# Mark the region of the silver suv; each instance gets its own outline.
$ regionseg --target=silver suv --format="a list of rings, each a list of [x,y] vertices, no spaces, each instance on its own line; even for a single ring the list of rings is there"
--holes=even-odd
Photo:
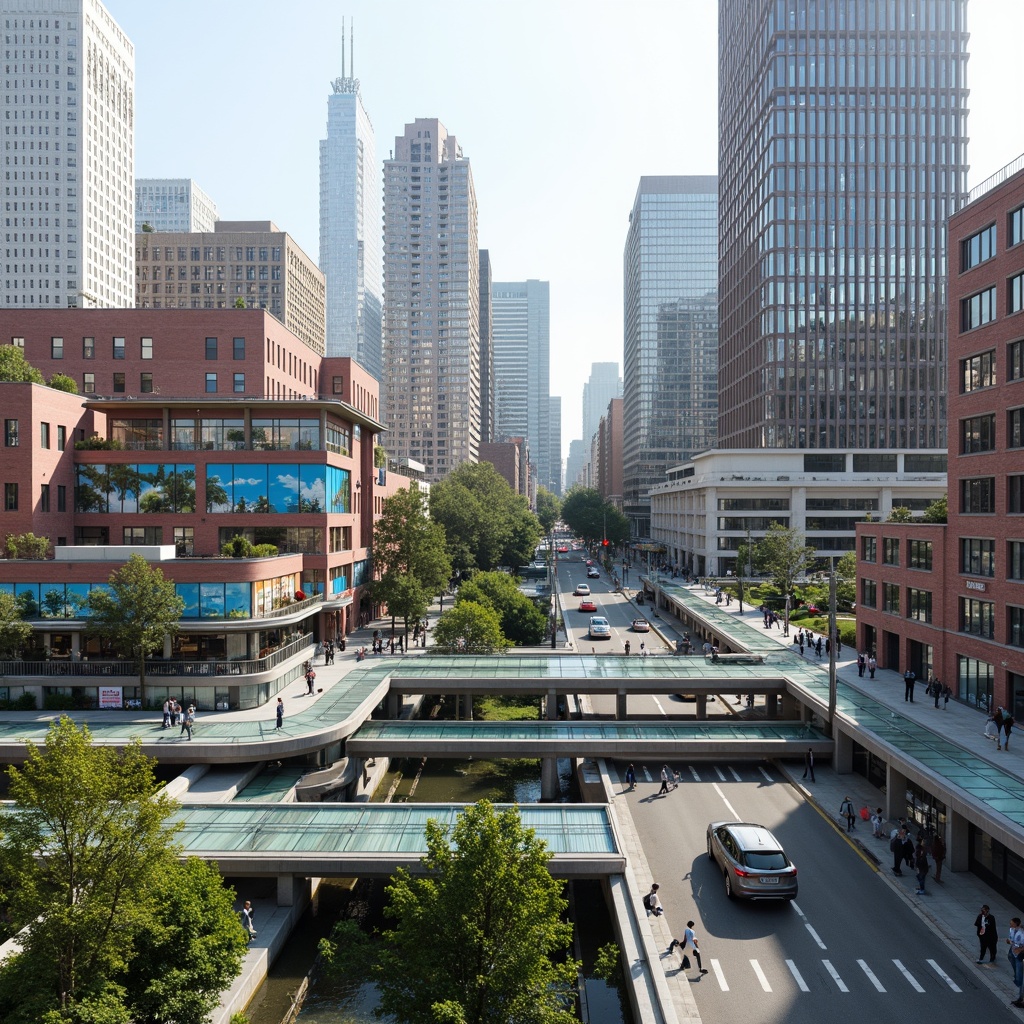
[[[710,823],[707,832],[707,856],[716,862],[724,873],[726,895],[731,898],[794,900],[798,893],[797,870],[786,854],[782,846],[769,830],[762,825],[732,821]]]

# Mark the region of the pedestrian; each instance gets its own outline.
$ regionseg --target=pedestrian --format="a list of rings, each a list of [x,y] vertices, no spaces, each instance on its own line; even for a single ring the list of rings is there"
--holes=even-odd
[[[307,694],[312,695],[314,691],[314,683],[316,675],[315,671],[311,668],[306,672]]]
[[[182,732],[187,733],[188,740],[192,741],[192,732],[195,721],[195,711],[194,706],[190,705],[186,712],[182,715],[182,724],[180,736]]]
[[[805,640],[803,631],[801,630],[798,634],[798,641],[800,652],[801,657],[803,657],[805,652]]]
[[[997,717],[1000,713],[999,708],[997,711],[987,717],[983,734],[987,740],[995,740],[999,732],[999,728],[1001,724],[1001,719],[997,722]]]
[[[169,698],[163,703],[163,721],[162,728],[167,729],[170,725],[170,712],[171,702]]]
[[[914,688],[916,680],[916,674],[909,668],[904,672],[905,690],[905,702],[914,702]]]
[[[1005,713],[1004,709],[1000,705],[997,709],[993,717],[995,728],[995,736],[997,744],[997,750],[1002,750],[1002,742],[1003,720]]]
[[[858,653],[857,660],[858,676],[863,677],[866,666],[866,658],[863,652]]]
[[[646,646],[644,641],[641,641],[640,646],[640,654],[642,658],[647,656]]]
[[[1004,735],[1003,748],[1008,751],[1011,732],[1014,724],[1014,719],[1008,711],[1004,713],[1002,724]]]
[[[247,933],[247,939],[250,943],[257,933],[254,927],[254,911],[249,900],[245,900],[241,914],[243,926]]]
[[[669,787],[670,773],[667,764],[663,766],[661,773],[661,787],[658,795],[669,793]]]
[[[894,831],[890,841],[890,849],[894,856],[893,867],[893,873],[897,876],[902,876],[901,869],[904,857],[904,841],[906,837],[906,832],[903,828],[899,828]]]
[[[983,905],[975,921],[975,928],[979,941],[979,950],[977,964],[983,963],[987,951],[989,957],[989,962],[995,962],[998,937],[997,932],[997,926],[995,918],[991,913],[988,905]]]
[[[877,807],[876,811],[871,817],[871,821],[873,828],[873,837],[878,838],[883,838],[883,833],[882,828],[884,821],[883,812],[881,807]]]
[[[929,870],[928,851],[922,836],[917,842],[914,853],[914,864],[918,886],[914,894],[921,895],[926,894],[926,890],[925,885]]]
[[[283,727],[284,708],[282,697],[278,697],[275,712],[276,710],[276,724],[275,728],[279,729]]]
[[[816,642],[815,647],[815,651],[818,658],[820,658],[822,654],[823,641],[821,636],[818,636]]]
[[[650,890],[643,899],[643,904],[648,913],[654,916],[661,916],[664,912],[658,893],[660,887],[658,883],[653,883]]]
[[[689,960],[685,950],[691,946],[698,969],[701,975],[707,974],[709,970],[702,968],[701,954],[699,948],[699,944],[694,931],[694,920],[688,920],[686,927],[683,940],[673,939],[669,946],[670,954],[678,945],[682,958],[682,970],[689,970]]]
[[[631,646],[631,642],[627,639],[624,643],[625,656],[630,656]]]
[[[851,800],[848,795],[843,798],[839,811],[840,817],[845,817],[847,822],[847,832],[855,830],[855,819],[856,813]]]
[[[944,701],[943,709],[948,711],[948,705],[952,695],[952,691],[948,683],[943,686],[943,703]]]
[[[903,853],[903,859],[908,868],[915,868],[915,844],[913,839],[911,838],[909,828],[904,828]]]
[[[636,784],[636,778],[635,769],[633,763],[629,763],[626,770],[625,777],[630,790],[631,791],[635,790]]]
[[[172,729],[178,723],[178,718],[181,710],[180,706],[175,699],[172,699],[170,709],[170,720]]]
[[[930,678],[927,692],[934,698],[934,708],[939,710],[939,703],[942,692],[942,685],[939,680],[932,675]]]
[[[932,856],[935,863],[935,871],[934,880],[938,883],[942,883],[941,875],[943,863],[946,857],[946,846],[941,834],[937,832],[932,841]]]
[[[1007,940],[1008,948],[1008,960],[1013,971],[1014,983],[1018,991],[1017,999],[1010,1004],[1019,1008],[1024,1008],[1024,930],[1019,917],[1013,917],[1011,921]]]
[[[815,782],[814,767],[814,755],[812,749],[809,747],[805,755],[805,769],[802,778],[807,779],[809,775],[811,783]]]
[[[875,671],[877,667],[877,661],[873,653],[869,655],[867,662],[867,666],[869,673],[869,678],[873,680],[875,676]]]

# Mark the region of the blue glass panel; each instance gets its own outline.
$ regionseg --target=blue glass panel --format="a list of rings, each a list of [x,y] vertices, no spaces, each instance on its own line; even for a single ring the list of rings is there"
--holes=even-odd
[[[196,472],[194,464],[179,464],[174,466],[168,465],[163,468],[173,475],[167,479],[166,487],[173,503],[173,511],[187,513],[194,512],[196,508]]]
[[[326,495],[326,466],[319,464],[302,464],[299,468],[300,474],[299,497],[299,512],[323,513],[327,510]]]
[[[276,513],[296,512],[300,509],[298,505],[299,489],[299,473],[297,464],[270,464],[269,469],[269,493],[271,506]]]
[[[251,616],[251,586],[247,583],[224,583],[224,603],[225,613],[229,616],[233,613],[241,613],[246,617]]]
[[[224,583],[200,583],[200,605],[201,617],[205,618],[214,617],[224,617]]]
[[[330,506],[329,511],[333,513],[349,513],[351,509],[351,476],[349,471],[334,467],[327,467],[327,486],[330,497]]]
[[[185,619],[192,619],[199,618],[199,584],[189,583],[191,584],[175,584],[176,594],[184,601],[184,607],[181,618]]]
[[[233,510],[237,512],[259,512],[266,511],[266,501],[268,496],[267,481],[267,467],[262,464],[234,464],[232,478]]]
[[[66,585],[66,596],[68,604],[75,610],[75,614],[79,616],[84,616],[87,612],[86,604],[89,592],[89,584],[85,583],[70,583]]]
[[[137,511],[144,513],[171,511],[167,506],[164,491],[165,467],[157,464],[140,464],[138,468],[138,494]]]
[[[0,582],[0,593],[5,593],[13,595],[14,589],[14,584],[7,582]]]
[[[71,610],[66,601],[64,584],[45,583],[41,585],[41,600],[40,605],[42,618],[72,618]]]
[[[77,467],[76,486],[76,512],[108,512],[106,466],[98,464],[84,464]]]
[[[206,469],[206,512],[226,512],[231,511],[232,479],[232,464],[208,463]]]
[[[339,576],[331,580],[331,593],[335,594],[344,592],[348,589],[347,584],[347,580],[345,576]]]

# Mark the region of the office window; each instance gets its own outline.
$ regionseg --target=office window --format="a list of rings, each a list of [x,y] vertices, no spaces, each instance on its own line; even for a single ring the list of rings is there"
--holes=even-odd
[[[877,538],[874,536],[864,536],[862,539],[862,545],[861,556],[864,561],[877,562]]]
[[[1007,410],[1007,433],[1006,444],[1008,449],[1024,447],[1024,409],[1019,408]]]
[[[205,341],[205,358],[208,360],[217,360],[218,356],[218,339],[215,337],[207,337]]]
[[[115,372],[113,375],[113,393],[125,393],[126,389],[125,376],[126,376],[124,372]]]
[[[995,512],[995,481],[993,477],[969,478],[961,480],[961,514],[991,514]]]
[[[233,391],[236,393],[243,393],[245,390],[245,373],[233,373]]]
[[[990,639],[994,639],[994,612],[995,606],[993,602],[970,598],[961,597],[959,601],[960,607],[960,631],[965,633]]]
[[[95,358],[95,339],[91,337],[83,337],[83,359],[88,359],[90,360]]]
[[[846,455],[814,453],[804,455],[803,459],[805,472],[846,472]]]
[[[931,571],[933,560],[933,541],[911,540],[909,544],[909,568]]]
[[[969,237],[961,242],[961,273],[993,257],[996,251],[996,226],[992,224]]]
[[[877,585],[876,581],[868,579],[861,579],[861,604],[867,608],[877,608]]]
[[[153,376],[152,372],[140,372],[140,393],[153,393]]]
[[[64,451],[66,447],[66,427],[62,425],[57,425],[57,451]]]
[[[244,360],[246,357],[246,341],[244,337],[233,337],[233,360]]]
[[[996,290],[994,286],[961,301],[961,331],[968,331],[991,322],[995,319],[996,301]]]
[[[897,584],[887,583],[883,585],[883,611],[893,614],[900,614],[900,589]]]
[[[899,538],[883,538],[883,564],[894,566],[900,566],[900,542]]]
[[[1024,513],[1024,476],[1020,475],[1011,475],[1006,478],[1007,484],[1007,512],[1014,514]]]
[[[151,360],[153,357],[153,339],[150,337],[143,337],[141,340],[141,358],[145,360]]]
[[[18,419],[5,419],[5,447],[16,447],[20,445],[19,427],[19,423]]]
[[[968,454],[991,451],[995,450],[995,414],[987,414],[981,416],[971,417],[961,421],[961,454]]]
[[[126,358],[125,349],[125,339],[122,337],[115,337],[113,340],[113,358],[117,360],[122,360]]]
[[[991,539],[973,538],[961,538],[960,547],[960,571],[968,574],[991,577],[995,576],[995,541]]]
[[[24,350],[25,346],[25,341],[24,337],[12,337],[11,343],[14,347],[19,349]]]
[[[57,485],[57,512],[66,512],[66,485]]]
[[[217,393],[217,374],[214,372],[208,372],[205,376],[205,391],[208,393]]]
[[[50,485],[46,484],[41,484],[40,501],[40,512],[50,512]]]
[[[6,511],[17,511],[18,507],[18,483],[5,483],[5,502],[4,506]]]
[[[50,424],[47,422],[40,422],[40,443],[42,449],[50,449]]]
[[[983,388],[991,387],[997,385],[995,350],[986,352],[961,360],[961,393],[968,393]]]
[[[1024,341],[1019,340],[1008,344],[1007,349],[1007,380],[1019,380],[1024,379]]]
[[[95,393],[95,374],[91,372],[85,372],[83,375],[83,393],[90,394]]]
[[[927,623],[932,622],[932,592],[913,588],[908,588],[908,618]]]
[[[51,358],[57,360],[63,359],[64,351],[64,341],[62,337],[51,337]]]
[[[893,454],[878,453],[874,454],[860,454],[854,453],[852,459],[852,470],[856,473],[895,473],[897,469],[897,456]]]
[[[1024,608],[1012,606],[1007,606],[1007,642],[1011,645],[1020,647],[1024,647]]]
[[[344,391],[344,380],[343,376],[334,376],[332,379],[332,393],[336,395],[341,395]]]
[[[1020,311],[1024,306],[1024,274],[1018,274],[1008,280],[1007,285],[1007,312],[1011,314]]]

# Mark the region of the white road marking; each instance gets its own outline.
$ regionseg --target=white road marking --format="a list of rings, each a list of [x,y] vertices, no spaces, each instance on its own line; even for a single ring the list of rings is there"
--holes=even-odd
[[[652,695],[652,699],[659,711],[663,716],[667,716],[667,712],[660,702],[657,697]]]
[[[772,777],[763,766],[759,766],[759,770],[766,781],[772,782],[776,781]]]
[[[802,919],[806,920],[806,917],[801,909],[795,900],[790,902],[791,907]]]
[[[734,767],[730,766],[730,771],[733,776],[734,781],[738,782],[743,781],[741,777]]]
[[[712,959],[710,963],[722,991],[729,991],[729,987],[726,981],[720,965],[720,961],[716,959]]]
[[[688,765],[688,769],[694,781],[698,782],[702,781],[697,770],[693,765]]]
[[[796,966],[794,960],[785,960],[786,964],[790,971],[797,985],[802,992],[809,992],[810,990]]]
[[[719,780],[723,782],[726,781],[726,777],[723,771],[716,765],[714,769],[718,776]]]
[[[962,991],[956,984],[939,966],[935,960],[930,959],[926,961],[954,992],[960,993]]]
[[[715,791],[721,798],[727,809],[734,819],[738,820],[742,820],[728,800],[717,783],[713,783],[713,788]]]
[[[916,979],[900,960],[894,958],[893,963],[917,993],[924,993],[924,988],[920,985]]]
[[[857,962],[860,967],[879,993],[885,993],[885,989],[875,974],[873,973],[864,960],[858,960]]]
[[[822,951],[823,950],[827,949],[827,946],[820,937],[816,931],[810,924],[809,922],[805,922],[805,926],[809,933]]]
[[[764,973],[757,960],[751,959],[750,963],[759,981],[764,992],[771,992],[772,990],[767,978]]]
[[[833,978],[840,992],[848,994],[849,990],[834,967],[829,960],[823,960],[822,964]]]

